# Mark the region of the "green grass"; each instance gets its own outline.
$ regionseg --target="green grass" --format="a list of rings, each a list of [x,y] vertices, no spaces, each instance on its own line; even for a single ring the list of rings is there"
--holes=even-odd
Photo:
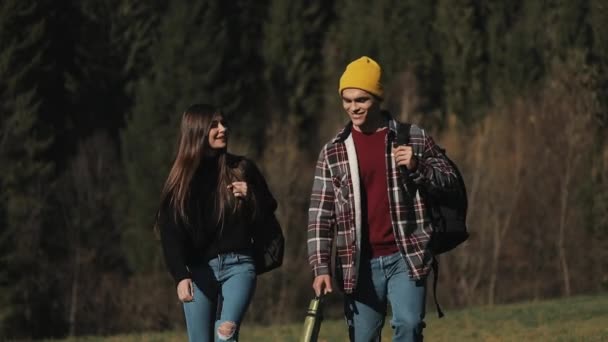
[[[424,334],[426,341],[602,341],[608,341],[608,294],[597,296],[587,296],[564,299],[487,307],[482,307],[446,312],[446,317],[438,319],[434,312],[428,314],[426,319],[427,327]],[[284,342],[299,341],[302,324],[290,324],[281,326],[263,327],[244,325],[241,332],[241,341],[245,342],[252,341],[256,342],[277,341]],[[61,340],[65,342],[83,341],[88,342],[133,342],[137,341],[156,342],[175,342],[188,340],[184,331],[174,332],[139,334],[124,335],[104,338],[94,337]],[[322,325],[319,342],[347,341],[345,322],[341,320],[325,320]],[[392,340],[390,325],[386,323],[383,330],[383,342]]]

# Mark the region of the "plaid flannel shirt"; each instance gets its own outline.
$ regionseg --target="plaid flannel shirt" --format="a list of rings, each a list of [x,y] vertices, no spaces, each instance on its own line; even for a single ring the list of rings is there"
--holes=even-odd
[[[320,153],[316,166],[309,210],[307,236],[308,259],[315,276],[333,273],[330,271],[332,245],[335,241],[336,248],[334,275],[345,293],[352,293],[356,286],[361,247],[361,210],[360,185],[355,147],[351,134],[352,125],[350,122],[335,138],[324,146]],[[410,269],[410,277],[417,280],[423,278],[429,273],[432,259],[432,255],[428,247],[433,229],[418,187],[434,187],[447,188],[452,186],[456,180],[455,172],[446,160],[441,150],[427,134],[418,126],[412,125],[410,131],[410,144],[418,162],[417,170],[408,174],[409,180],[399,170],[392,155],[392,148],[396,143],[398,122],[390,118],[385,150],[387,170],[387,179],[390,213],[394,235],[399,249]]]

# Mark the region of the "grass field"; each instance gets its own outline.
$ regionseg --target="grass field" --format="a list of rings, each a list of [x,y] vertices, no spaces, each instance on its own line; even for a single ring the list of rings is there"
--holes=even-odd
[[[446,317],[438,319],[434,312],[427,315],[425,334],[425,341],[516,341],[520,342],[533,341],[608,341],[608,294],[603,295],[578,297],[566,299],[476,308],[446,312]],[[299,341],[302,323],[272,327],[262,327],[243,325],[241,333],[241,342],[264,342],[271,341],[286,342]],[[64,342],[82,341],[87,342],[133,342],[137,341],[154,342],[175,342],[188,340],[184,332],[174,332],[123,335],[110,337],[94,337],[60,340]],[[347,341],[345,323],[341,320],[325,320],[322,325],[319,342]],[[391,330],[389,324],[384,325],[382,342],[391,340]]]

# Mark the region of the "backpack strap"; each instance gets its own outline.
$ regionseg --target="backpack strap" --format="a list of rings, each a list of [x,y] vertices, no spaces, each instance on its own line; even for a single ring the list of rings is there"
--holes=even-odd
[[[443,318],[444,314],[438,302],[437,297],[437,287],[439,275],[439,265],[437,260],[435,256],[433,256],[432,265],[432,269],[434,273],[433,286],[433,295],[436,307],[437,313],[439,318]]]
[[[433,256],[432,265],[431,264],[434,275],[433,284],[433,296],[435,303],[438,316],[440,318],[444,316],[444,314],[438,302],[437,297],[437,287],[439,275],[439,265],[437,260],[435,256]],[[397,131],[397,145],[408,145],[410,140],[410,135],[411,123],[399,123]],[[399,168],[404,176],[409,177],[409,171],[406,167],[400,166]]]
[[[396,142],[398,146],[404,145],[408,145],[410,140],[410,135],[411,123],[399,123],[397,130],[397,138]],[[410,172],[405,166],[399,166],[398,168],[400,172],[405,179],[406,183],[409,178]]]
[[[397,133],[397,144],[400,145],[405,145],[409,144],[411,124],[409,123],[400,123],[398,124]]]

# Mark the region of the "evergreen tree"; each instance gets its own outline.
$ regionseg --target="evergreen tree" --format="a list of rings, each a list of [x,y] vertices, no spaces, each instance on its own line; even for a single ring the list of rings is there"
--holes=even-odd
[[[41,116],[45,111],[37,94],[38,77],[44,65],[45,37],[45,24],[40,15],[39,8],[34,3],[15,0],[7,0],[0,3],[0,201],[2,205],[0,229],[0,284],[0,337],[20,336],[37,337],[57,330],[49,326],[57,317],[48,318],[48,314],[57,303],[48,298],[51,285],[44,283],[50,280],[44,267],[45,222],[46,200],[52,185],[53,163],[45,159],[52,140],[52,133],[42,124]]]
[[[316,120],[322,107],[323,71],[324,58],[322,52],[328,25],[332,17],[332,1],[287,2],[280,0],[273,0],[270,6],[269,15],[265,25],[264,35],[265,39],[263,51],[266,65],[266,75],[271,95],[271,111],[279,115],[274,118],[283,121],[290,117],[295,120],[302,146],[311,147],[309,142],[317,140]]]
[[[502,103],[522,93],[523,89],[528,89],[543,76],[545,66],[542,55],[542,50],[536,39],[530,39],[530,37],[540,37],[533,18],[542,14],[543,8],[539,2],[526,4],[521,1],[510,1],[500,0],[485,3],[483,10],[485,18],[486,35],[484,41],[488,61],[487,70],[487,85],[489,89],[490,102],[497,102]]]
[[[160,30],[159,26],[163,16],[168,6],[168,1],[143,2],[135,0],[120,0],[115,10],[111,13],[112,25],[112,44],[124,49],[125,53],[122,68],[127,79],[127,93],[132,96],[134,80],[138,77],[147,73],[151,66],[154,58],[150,50],[159,39]]]
[[[406,67],[410,63],[420,63],[424,60],[428,60],[428,45],[433,31],[431,27],[435,0],[422,3],[411,1],[381,0],[373,4],[363,1],[346,1],[336,0],[335,9],[336,18],[332,29],[330,42],[335,45],[334,49],[336,61],[341,67],[335,72],[339,75],[343,70],[345,64],[361,56],[366,55],[379,61],[383,69],[383,80],[387,85],[395,75]]]
[[[504,100],[508,100],[536,86],[538,81],[544,78],[548,68],[555,58],[566,59],[571,49],[589,47],[589,30],[586,19],[589,12],[586,2],[568,0],[557,3],[543,2],[511,1],[501,0],[484,3],[484,13],[486,32],[487,59],[492,62],[488,64],[487,83],[492,89],[492,98],[500,97]]]
[[[590,9],[587,18],[590,27],[591,43],[590,59],[592,64],[596,67],[598,74],[598,100],[603,108],[598,112],[597,117],[600,128],[600,137],[607,137],[606,131],[608,130],[608,28],[605,24],[608,20],[608,5],[605,1],[599,0],[590,0]]]
[[[124,217],[124,174],[118,158],[113,157],[119,152],[118,143],[119,129],[124,125],[124,115],[130,104],[127,84],[134,74],[145,67],[145,40],[155,36],[147,30],[148,37],[140,38],[130,27],[149,21],[154,22],[156,6],[132,5],[129,0],[106,0],[94,2],[72,1],[46,4],[48,29],[49,57],[48,84],[42,94],[52,114],[52,124],[58,133],[50,156],[56,161],[58,181],[49,200],[53,214],[49,216],[49,249],[44,252],[53,256],[47,270],[54,270],[55,298],[62,303],[65,314],[55,313],[63,322],[55,325],[71,335],[104,331],[117,324],[102,319],[103,315],[118,309],[115,302],[102,300],[106,287],[100,286],[110,274],[126,283],[125,264],[121,247],[120,218]],[[97,307],[94,312],[86,311],[87,306]]]
[[[4,274],[2,280],[11,281],[0,299],[6,304],[6,314],[0,315],[12,334],[28,336],[60,335],[66,333],[69,313],[64,312],[70,304],[73,251],[76,247],[68,232],[84,227],[73,223],[84,214],[73,207],[66,213],[61,191],[77,186],[84,174],[75,174],[68,167],[79,143],[99,130],[114,137],[123,120],[122,113],[128,104],[124,84],[136,67],[125,68],[127,51],[141,59],[141,51],[134,52],[123,48],[130,37],[121,30],[136,12],[127,0],[110,0],[96,3],[38,1],[35,6],[29,2],[8,1],[1,4],[0,42],[2,49],[0,95],[2,99],[2,135],[0,153],[2,201],[2,236],[0,250]],[[118,242],[116,226],[106,224],[113,221],[114,213],[107,207],[99,206],[95,218],[97,223],[89,225],[83,240],[101,243],[110,235]],[[89,264],[90,269],[102,270],[109,265],[115,270],[120,270],[120,252],[114,248],[104,248],[99,261],[100,268]],[[113,148],[110,143],[99,147],[103,153]],[[40,318],[53,311],[52,319]],[[57,184],[55,175],[59,175],[62,184]],[[115,170],[121,170],[120,165],[115,165]]]
[[[590,0],[590,10],[587,19],[590,27],[591,37],[590,62],[596,71],[596,79],[597,87],[596,91],[599,108],[595,116],[597,124],[596,129],[596,142],[593,153],[594,157],[588,192],[590,196],[589,215],[589,226],[593,234],[593,241],[597,251],[597,258],[595,263],[594,272],[598,274],[605,274],[608,265],[605,246],[608,239],[608,108],[608,28],[605,24],[608,19],[608,5],[605,1],[597,0]],[[597,290],[605,290],[608,286],[606,279],[601,279]]]
[[[335,10],[336,18],[330,34],[330,50],[335,56],[335,62],[338,68],[333,72],[338,75],[342,72],[345,65],[352,60],[361,56],[366,55],[377,60],[381,49],[379,35],[379,29],[383,24],[384,7],[382,2],[371,4],[367,1],[357,0],[350,1],[344,0],[335,0]]]
[[[436,1],[411,1],[383,0],[384,15],[382,30],[376,34],[381,44],[379,57],[382,62],[385,84],[390,87],[396,83],[390,80],[397,79],[406,72],[415,76],[415,88],[406,90],[398,86],[393,89],[388,89],[389,95],[393,94],[398,95],[396,99],[388,99],[400,106],[401,92],[407,91],[412,93],[404,94],[416,99],[419,103],[412,110],[427,112],[441,109],[443,101],[441,97],[443,83],[439,61],[441,54],[434,46],[436,32],[433,26],[435,15]]]
[[[481,113],[480,109],[487,103],[488,96],[487,92],[486,75],[487,64],[486,53],[483,42],[484,36],[483,19],[479,2],[472,0],[439,0],[437,4],[435,27],[437,31],[438,41],[436,47],[441,57],[441,63],[444,79],[444,93],[447,112],[455,113],[464,120],[473,119]]]
[[[132,103],[129,94],[131,81],[140,73],[145,72],[150,66],[152,58],[148,53],[153,40],[157,38],[155,27],[165,6],[162,1],[151,4],[142,4],[129,0],[104,0],[106,1],[88,2],[77,1],[72,4],[70,19],[78,22],[79,30],[72,32],[72,46],[67,49],[73,51],[69,68],[65,74],[65,85],[68,95],[66,103],[69,107],[68,113],[68,127],[74,127],[68,134],[73,140],[82,141],[99,131],[109,134],[118,141],[119,131],[124,125],[124,113]]]

